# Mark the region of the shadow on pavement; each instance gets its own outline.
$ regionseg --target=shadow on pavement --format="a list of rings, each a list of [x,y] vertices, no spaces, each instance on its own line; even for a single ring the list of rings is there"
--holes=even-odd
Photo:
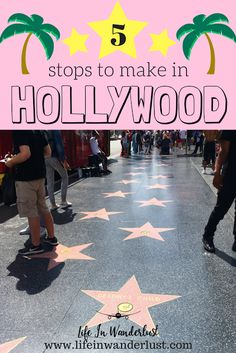
[[[74,210],[70,208],[68,208],[62,211],[60,210],[56,210],[51,212],[53,217],[54,223],[54,224],[61,225],[73,222],[74,219],[77,214],[77,213],[72,211]]]
[[[3,206],[5,205],[1,206],[0,207],[0,224],[4,223],[5,222],[11,218],[15,217],[17,214],[18,213],[16,205],[8,206]]]
[[[230,265],[234,267],[236,267],[236,259],[232,257],[224,252],[218,249],[217,248],[215,253],[216,255],[217,256],[226,262]]]
[[[117,163],[118,163],[118,160],[117,159],[109,158],[108,160],[108,164]]]
[[[16,258],[7,268],[10,272],[8,275],[19,279],[16,285],[16,289],[20,291],[26,291],[29,295],[33,295],[37,294],[41,292],[50,286],[53,281],[59,276],[65,264],[63,262],[57,266],[49,271],[47,270],[48,266],[48,259],[32,258],[23,257],[18,254]]]

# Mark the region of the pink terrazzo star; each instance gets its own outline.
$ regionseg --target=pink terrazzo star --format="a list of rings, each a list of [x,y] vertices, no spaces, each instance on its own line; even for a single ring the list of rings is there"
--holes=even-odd
[[[132,232],[131,233],[128,237],[127,236],[124,240],[134,239],[142,237],[146,237],[155,239],[156,240],[164,241],[164,240],[160,234],[160,233],[173,230],[176,228],[156,228],[152,226],[148,221],[147,223],[140,227],[134,228],[118,228],[120,229],[128,232]]]
[[[141,172],[129,172],[131,173],[126,173],[126,175],[135,176],[139,175],[143,175],[143,173]]]
[[[89,321],[86,325],[90,328],[109,321],[108,315],[114,315],[119,311],[118,307],[123,303],[127,303],[132,309],[126,313],[130,321],[131,321],[142,327],[146,325],[148,330],[155,328],[155,325],[150,314],[148,309],[154,306],[174,300],[180,297],[176,295],[168,295],[148,293],[142,293],[138,283],[134,275],[117,291],[105,291],[83,290],[81,291],[103,304],[103,307]],[[115,320],[117,318],[111,318],[111,320]]]
[[[48,266],[48,271],[59,265],[67,260],[95,260],[95,259],[80,252],[92,245],[94,243],[88,243],[90,244],[85,244],[77,246],[71,247],[67,247],[60,244],[58,246],[54,247],[52,251],[43,253],[41,254],[33,255],[32,259],[33,258],[45,258],[50,260]]]
[[[22,342],[27,338],[25,337],[20,338],[12,341],[5,342],[7,343],[0,344],[0,353],[8,353],[10,352],[15,348]]]
[[[152,179],[167,179],[171,178],[171,176],[161,175],[157,175],[155,176],[151,176]]]
[[[156,184],[151,186],[147,186],[147,189],[161,189],[165,190],[170,186],[168,185],[157,184],[159,183]]]
[[[166,207],[165,203],[174,202],[170,200],[159,200],[155,198],[152,198],[152,199],[145,201],[135,201],[135,202],[140,203],[142,204],[138,207],[156,206],[165,207]]]
[[[129,184],[135,183],[139,183],[139,181],[137,180],[122,180],[116,183],[128,185]]]
[[[115,197],[124,198],[127,196],[125,195],[133,194],[133,192],[128,192],[116,191],[118,192],[108,193],[103,193],[103,195],[107,195],[103,198],[108,198]]]
[[[80,220],[88,219],[97,218],[109,221],[109,215],[113,215],[122,213],[124,212],[109,212],[104,208],[96,211],[88,212],[79,212],[85,214],[86,216],[81,218]]]

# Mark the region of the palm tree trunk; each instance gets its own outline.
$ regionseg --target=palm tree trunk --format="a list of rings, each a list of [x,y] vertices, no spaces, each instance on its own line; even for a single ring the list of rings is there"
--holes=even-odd
[[[210,52],[211,58],[210,67],[208,71],[208,74],[214,74],[215,72],[215,53],[214,49],[213,44],[208,34],[206,32],[205,35],[208,41],[208,43],[210,47]]]
[[[29,74],[29,73],[26,62],[26,52],[28,43],[30,38],[32,34],[31,32],[27,37],[26,39],[22,50],[21,61],[22,74]]]

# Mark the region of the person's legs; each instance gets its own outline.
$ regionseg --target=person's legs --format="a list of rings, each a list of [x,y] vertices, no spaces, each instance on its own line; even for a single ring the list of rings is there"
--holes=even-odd
[[[38,212],[41,216],[42,219],[43,217],[43,221],[47,230],[47,236],[44,240],[44,241],[49,243],[52,245],[57,245],[58,243],[56,236],[55,238],[54,229],[54,224],[52,216],[46,204],[45,195],[45,191],[44,182],[39,184],[37,195],[37,206]]]
[[[62,165],[59,160],[55,159],[53,163],[53,166],[56,171],[57,171],[61,178],[61,199],[62,203],[66,202],[67,193],[68,185],[68,175],[67,171]]]
[[[52,216],[50,212],[43,214],[42,216],[44,220],[45,226],[47,230],[48,236],[50,238],[54,238],[55,234],[54,236],[54,225]]]
[[[198,149],[198,143],[196,142],[194,150],[192,153],[192,154],[196,154]]]
[[[107,171],[107,156],[106,158],[105,154],[102,154],[100,155],[101,159],[104,172],[105,171]]]
[[[235,210],[234,223],[233,232],[235,240],[236,240],[236,199],[235,202]]]
[[[214,234],[216,230],[218,223],[223,219],[225,215],[228,211],[232,204],[236,196],[236,188],[233,182],[228,181],[224,180],[224,185],[218,194],[216,206],[215,207],[211,214],[205,229],[203,237],[204,239],[213,240]]]
[[[203,155],[203,173],[206,174],[206,168],[209,163],[209,158],[208,147],[208,143],[206,142],[204,146]]]
[[[236,199],[235,202],[235,209],[234,224],[233,230],[234,238],[234,242],[232,246],[232,249],[235,253],[236,251]]]
[[[212,162],[212,171],[215,172],[215,168],[216,154],[216,145],[214,141],[211,145],[210,158]]]
[[[50,202],[53,207],[56,206],[54,192],[54,171],[53,162],[54,158],[50,157],[45,159],[46,167],[47,186],[47,189]]]
[[[17,204],[20,217],[27,217],[29,225],[31,237],[31,241],[32,245],[21,250],[19,250],[19,254],[24,255],[34,254],[43,252],[43,249],[40,243],[40,222],[37,203],[38,201],[38,191],[39,185],[44,185],[44,179],[39,179],[39,180],[20,182],[16,182]]]
[[[34,247],[35,246],[39,246],[40,244],[40,221],[39,216],[35,217],[28,217],[28,222],[30,230],[31,237],[31,241]]]

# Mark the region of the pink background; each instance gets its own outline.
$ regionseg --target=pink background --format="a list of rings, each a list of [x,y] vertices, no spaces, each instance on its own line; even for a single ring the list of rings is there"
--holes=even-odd
[[[112,102],[105,86],[115,86],[119,87],[135,85],[144,86],[171,86],[178,90],[187,85],[197,86],[201,90],[204,85],[216,85],[221,87],[226,93],[228,100],[228,111],[221,125],[204,126],[204,119],[190,128],[218,128],[236,129],[236,107],[234,75],[235,69],[236,46],[233,41],[218,35],[211,35],[216,54],[216,75],[205,75],[208,70],[210,60],[209,49],[206,39],[202,36],[193,48],[190,62],[185,59],[182,49],[182,44],[176,38],[176,32],[181,25],[191,23],[194,16],[203,13],[207,15],[218,12],[225,14],[230,19],[229,26],[236,32],[236,0],[199,0],[195,1],[183,0],[176,1],[170,0],[147,0],[143,1],[121,0],[120,3],[128,19],[149,22],[136,38],[137,59],[133,59],[125,54],[117,52],[98,60],[101,39],[86,23],[107,19],[112,11],[116,1],[110,0],[75,0],[63,1],[53,0],[47,1],[43,0],[37,1],[1,0],[0,27],[1,32],[6,28],[8,18],[14,13],[20,12],[28,15],[35,14],[41,15],[46,23],[50,23],[56,26],[61,32],[61,39],[69,37],[74,26],[80,34],[90,34],[86,44],[89,53],[77,53],[73,56],[69,56],[69,48],[61,41],[55,42],[55,50],[51,59],[47,61],[42,45],[36,37],[30,39],[27,55],[27,63],[31,75],[22,76],[20,63],[22,47],[27,34],[18,35],[4,41],[0,46],[0,56],[1,60],[0,71],[1,80],[0,101],[0,129],[32,129],[33,125],[21,124],[16,126],[11,123],[11,86],[16,85],[22,86],[33,85],[37,88],[48,85],[56,87],[60,90],[61,85],[69,85],[73,87],[74,97],[74,109],[83,113],[84,105],[84,85],[94,85],[98,88],[97,105],[97,111],[109,113],[112,107]],[[153,65],[171,67],[173,62],[179,65],[187,65],[189,72],[189,78],[174,78],[170,76],[162,78],[119,78],[115,76],[109,79],[98,78],[96,72],[89,78],[82,78],[75,82],[72,78],[48,78],[49,66],[55,66],[59,63],[63,66],[97,66],[99,62],[104,66],[110,65],[116,68],[122,65],[144,66],[149,60]],[[129,106],[128,104],[117,125],[61,125],[60,120],[50,128],[67,129],[90,129],[94,128],[105,129],[134,129],[135,127],[130,116]],[[149,52],[152,42],[150,34],[154,33],[158,34],[167,28],[169,37],[178,43],[169,49],[168,57],[163,57],[160,52]],[[135,129],[166,129],[165,125],[160,126],[153,120],[151,125],[139,124]],[[167,129],[189,128],[177,118],[175,123],[169,125]],[[38,123],[34,128],[45,128],[46,125]]]

